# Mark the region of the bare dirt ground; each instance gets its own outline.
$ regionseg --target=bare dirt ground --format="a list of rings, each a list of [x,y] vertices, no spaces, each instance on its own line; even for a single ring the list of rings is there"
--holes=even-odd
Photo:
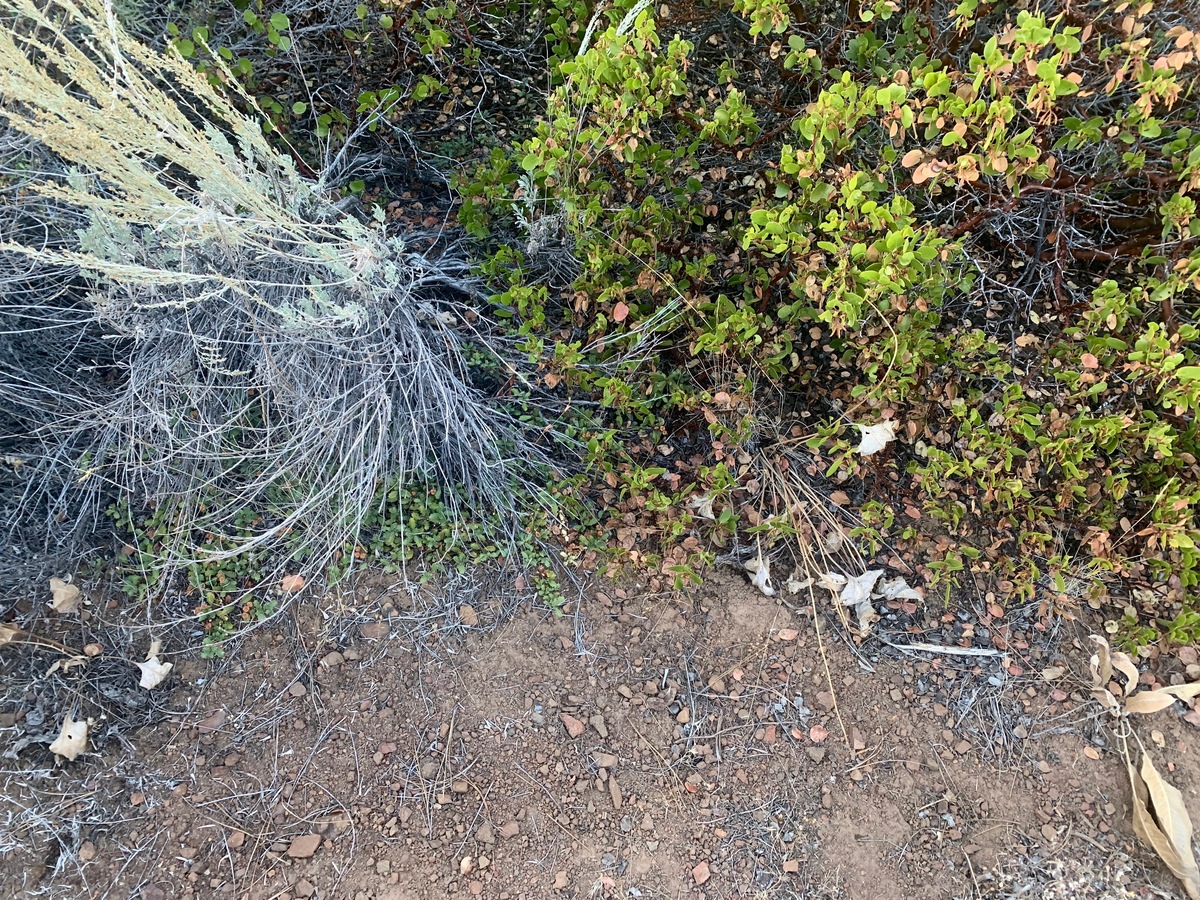
[[[249,638],[226,662],[177,659],[172,681],[151,693],[109,687],[92,729],[100,749],[62,767],[40,743],[6,743],[7,794],[0,808],[0,896],[286,898],[761,898],[1099,898],[1176,896],[1177,885],[1133,836],[1125,766],[1084,680],[1086,630],[1025,631],[1013,616],[1007,655],[905,652],[893,647],[916,628],[900,609],[884,617],[877,636],[856,648],[833,616],[765,597],[739,578],[715,576],[692,595],[647,595],[635,585],[592,587],[565,617],[555,617],[508,591],[460,581],[417,592],[368,586],[304,605]],[[1180,788],[1194,820],[1200,821],[1197,730],[1168,710],[1139,727],[1164,774]],[[3,735],[28,734],[39,703],[39,683],[17,683],[54,658],[31,648],[4,655]],[[960,621],[932,612],[918,639],[952,648],[963,644]],[[97,677],[72,670],[83,713]],[[1066,669],[1048,682],[1047,667]]]

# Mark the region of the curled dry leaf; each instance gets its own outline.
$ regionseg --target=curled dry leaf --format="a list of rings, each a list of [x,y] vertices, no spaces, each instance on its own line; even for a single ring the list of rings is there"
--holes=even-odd
[[[1044,680],[1051,682],[1062,678],[1066,671],[1065,667],[1059,666],[1050,666],[1042,670],[1041,675]]]
[[[774,596],[776,591],[770,584],[770,563],[760,555],[745,562],[743,567],[751,576],[751,583],[766,596]]]
[[[58,737],[49,745],[49,749],[56,755],[69,761],[74,761],[78,755],[86,750],[86,743],[88,731],[88,721],[75,721],[69,712],[65,717]]]
[[[878,452],[886,447],[896,436],[896,422],[892,420],[887,420],[875,425],[867,426],[855,424],[861,431],[860,443],[857,449],[861,455],[868,456]]]
[[[49,582],[52,597],[48,605],[58,613],[63,614],[74,612],[78,607],[81,601],[82,595],[81,589],[76,585],[62,578],[52,577]]]
[[[147,660],[136,664],[141,671],[141,676],[138,687],[149,690],[158,686],[166,677],[173,668],[173,663],[162,663],[158,658],[158,654],[161,648],[161,640],[154,640],[150,647]]]
[[[1173,705],[1176,698],[1154,691],[1145,691],[1126,698],[1124,705],[1124,710],[1129,713],[1140,714],[1149,714],[1163,710]]]
[[[1131,764],[1127,765],[1132,789],[1134,828],[1138,836],[1155,852],[1182,883],[1190,900],[1200,900],[1200,871],[1191,847],[1192,827],[1181,793],[1162,778],[1148,757],[1144,755],[1140,773],[1135,772]]]
[[[0,624],[0,646],[13,642],[21,633],[19,629],[12,625],[8,624]]]
[[[848,606],[856,606],[862,602],[870,600],[876,584],[884,573],[882,569],[867,570],[861,575],[848,579],[839,597],[841,604]]]

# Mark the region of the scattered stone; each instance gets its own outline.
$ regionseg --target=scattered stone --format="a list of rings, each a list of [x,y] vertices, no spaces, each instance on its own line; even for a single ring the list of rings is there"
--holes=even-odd
[[[337,651],[332,651],[324,656],[319,663],[321,667],[327,669],[331,669],[343,664],[345,660],[343,654]]]
[[[302,683],[298,681],[291,684],[289,688],[289,693],[292,697],[297,698],[304,697],[307,693],[307,687]]]
[[[469,627],[476,627],[479,623],[479,617],[474,607],[468,604],[462,604],[459,609],[459,616],[463,625]]]
[[[457,794],[465,794],[469,792],[469,783],[463,780],[457,780],[452,783],[451,788],[452,793]]]
[[[691,870],[691,874],[696,885],[702,885],[710,879],[711,873],[708,862],[702,861]]]
[[[688,724],[690,721],[690,711],[688,707],[683,707],[676,716],[676,721],[680,724]]]
[[[517,836],[521,830],[518,822],[514,820],[505,823],[500,827],[499,832],[500,836],[505,839],[510,839]]]
[[[365,640],[376,641],[387,637],[390,632],[390,626],[385,622],[377,621],[363,624],[360,629],[360,634]]]
[[[299,898],[305,898],[312,896],[316,891],[315,886],[310,882],[302,878],[294,884],[293,891]]]
[[[614,809],[617,810],[621,809],[622,803],[622,795],[616,777],[610,773],[608,781],[608,786]]]
[[[239,849],[244,845],[247,835],[243,832],[238,830],[231,833],[226,839],[226,843],[229,848],[235,850]]]
[[[800,868],[799,861],[794,859],[787,859],[782,864],[782,868],[783,872],[790,874],[798,873]]]
[[[655,827],[651,816],[648,812],[642,820],[639,827],[644,831],[649,832],[653,832]]]
[[[569,885],[569,880],[567,872],[564,870],[560,870],[555,875],[552,885],[553,890],[564,891]]]
[[[589,717],[589,722],[602,738],[608,739],[608,732],[604,717],[599,714]]]
[[[963,740],[957,743],[954,748],[957,753],[961,755],[968,753],[971,750],[972,746],[969,741]]]
[[[581,737],[585,731],[586,727],[582,721],[575,717],[565,713],[561,713],[560,718],[569,736],[574,739]]]
[[[806,748],[807,755],[816,763],[820,763],[824,761],[827,751],[824,747],[811,746]]]
[[[198,729],[201,734],[211,733],[220,729],[226,721],[226,710],[222,708],[214,711],[198,722]]]
[[[492,827],[489,822],[484,822],[476,832],[475,837],[478,842],[489,845],[495,843],[495,838]]]
[[[1051,824],[1047,823],[1041,827],[1041,834],[1045,840],[1051,843],[1057,842],[1058,837],[1058,833],[1055,827]]]
[[[292,838],[286,852],[289,857],[299,859],[308,858],[314,855],[321,842],[321,836],[315,832]]]
[[[607,769],[611,769],[617,765],[619,760],[617,756],[613,754],[604,752],[597,752],[593,754],[593,760],[598,767]]]
[[[79,859],[86,862],[92,861],[96,856],[96,846],[90,841],[85,841],[81,846],[78,852]]]
[[[624,833],[630,833],[633,829],[634,826],[632,817],[628,815],[624,815],[620,821],[619,826],[620,830]]]
[[[377,860],[375,868],[378,875],[383,876],[389,875],[391,871],[391,861],[385,858]]]

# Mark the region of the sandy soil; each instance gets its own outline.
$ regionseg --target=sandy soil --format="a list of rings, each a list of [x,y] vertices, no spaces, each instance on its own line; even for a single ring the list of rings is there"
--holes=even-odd
[[[99,750],[56,767],[43,743],[28,743],[5,762],[8,796],[0,810],[0,896],[287,898],[728,898],[1173,897],[1178,886],[1132,836],[1127,776],[1108,723],[1087,695],[1083,627],[1009,632],[1014,650],[973,655],[901,651],[876,637],[857,648],[832,614],[762,596],[740,578],[716,576],[691,596],[647,596],[635,585],[588,589],[570,615],[557,618],[507,592],[459,583],[418,595],[374,585],[298,607],[251,637],[228,662],[182,659],[150,705],[134,690],[108,691],[109,727],[93,726]],[[1196,729],[1168,711],[1139,723],[1139,734],[1200,822]],[[12,690],[39,650],[5,655],[4,735],[19,735],[39,696],[37,684]],[[890,644],[902,643],[916,626],[898,609],[878,626]],[[933,613],[919,640],[936,644],[961,624]],[[60,681],[78,678],[81,696],[97,679],[70,671]],[[1050,682],[1042,674],[1051,666],[1066,670]]]

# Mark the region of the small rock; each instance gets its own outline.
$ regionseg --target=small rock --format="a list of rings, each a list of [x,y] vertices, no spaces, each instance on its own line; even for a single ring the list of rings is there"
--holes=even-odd
[[[653,832],[655,827],[651,816],[648,812],[642,820],[639,827],[644,831],[649,832]]]
[[[462,604],[459,609],[459,616],[463,625],[469,627],[476,627],[479,623],[478,615],[474,607],[468,604]]]
[[[628,833],[632,831],[634,826],[632,816],[626,815],[622,817],[619,826],[620,830],[624,833]]]
[[[569,884],[569,880],[567,872],[565,870],[561,870],[556,873],[552,885],[552,889],[560,891],[565,890]]]
[[[381,640],[389,635],[390,629],[389,625],[385,622],[377,622],[364,623],[360,629],[360,634],[364,639],[374,641]]]
[[[475,896],[479,896],[482,894],[484,886],[483,882],[476,880],[470,882],[469,888],[470,893]]]
[[[610,774],[608,781],[608,785],[613,806],[615,810],[621,809],[622,803],[622,795],[616,777]]]
[[[605,720],[603,715],[597,714],[589,717],[589,722],[602,738],[607,739],[608,732]]]
[[[320,662],[320,666],[327,669],[334,668],[344,663],[344,659],[343,654],[337,651],[332,651],[324,656]]]
[[[972,745],[967,740],[961,740],[955,746],[955,751],[960,755],[968,753],[971,749]]]
[[[607,769],[611,769],[617,765],[619,760],[617,756],[613,754],[604,752],[597,752],[593,754],[593,760],[598,767]]]
[[[684,706],[676,716],[676,721],[680,724],[688,724],[690,721],[690,709]]]
[[[807,755],[816,763],[821,763],[825,758],[827,750],[823,747],[810,746],[806,748]]]
[[[247,836],[244,832],[238,830],[231,833],[226,840],[227,846],[231,849],[236,850],[241,848],[244,844]]]
[[[198,722],[198,729],[201,734],[211,733],[220,729],[226,721],[226,710],[222,708],[214,711]]]
[[[96,846],[90,841],[85,841],[80,848],[78,852],[78,856],[82,861],[87,862],[93,860],[96,855]]]
[[[321,840],[321,836],[316,833],[305,834],[292,839],[286,851],[288,856],[298,859],[312,857],[320,845]]]
[[[293,697],[297,698],[305,696],[307,692],[307,689],[305,685],[298,681],[291,684],[289,688],[289,694]]]
[[[475,837],[478,842],[491,845],[495,842],[495,838],[492,827],[490,823],[484,822],[476,832]]]
[[[469,792],[469,783],[463,780],[457,780],[452,783],[451,788],[452,793],[457,794],[465,794]]]
[[[782,865],[782,869],[785,873],[794,874],[799,872],[799,861],[794,859],[784,860]]]
[[[708,862],[702,861],[691,870],[691,874],[696,885],[702,885],[710,879],[711,873]]]
[[[499,832],[500,836],[505,839],[510,839],[518,835],[520,831],[520,827],[518,822],[514,820],[505,823],[500,827]]]
[[[565,713],[561,713],[560,718],[569,736],[574,739],[582,736],[586,728],[583,722],[577,718]]]
[[[141,888],[139,896],[140,900],[166,900],[166,894],[162,887],[155,884],[151,884]]]
[[[293,891],[297,897],[304,898],[312,896],[316,891],[315,885],[305,879],[301,879],[293,886]]]
[[[1044,839],[1052,843],[1056,842],[1058,838],[1058,833],[1055,827],[1051,824],[1047,823],[1041,827],[1041,833]]]

